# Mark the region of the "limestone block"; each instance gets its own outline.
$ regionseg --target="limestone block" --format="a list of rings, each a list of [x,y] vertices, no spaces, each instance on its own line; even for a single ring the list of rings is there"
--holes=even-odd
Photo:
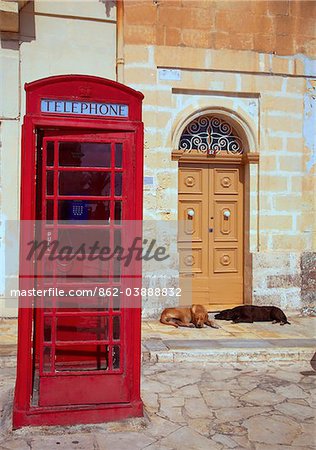
[[[261,216],[260,223],[260,228],[266,230],[274,230],[279,231],[292,230],[293,218],[291,215],[276,215],[278,214],[272,215],[266,215],[262,214]]]
[[[18,118],[19,112],[19,53],[18,46],[14,49],[0,49],[0,65],[1,69],[0,78],[0,116],[4,118]]]
[[[19,30],[19,18],[18,1],[0,1],[0,31],[9,32],[13,32],[17,33]]]
[[[136,65],[134,64],[141,63],[148,63],[149,61],[149,50],[147,46],[135,45],[127,45],[124,47],[125,51],[125,62],[127,68],[130,64]]]

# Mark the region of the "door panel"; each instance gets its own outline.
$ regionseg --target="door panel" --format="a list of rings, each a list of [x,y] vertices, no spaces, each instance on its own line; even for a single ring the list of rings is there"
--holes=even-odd
[[[239,219],[238,208],[238,201],[225,200],[223,197],[223,199],[214,201],[214,242],[229,242],[227,241],[238,242],[238,223]]]
[[[202,255],[202,250],[201,248],[185,249],[182,248],[180,251],[180,263],[182,270],[183,273],[197,273],[202,274],[203,272]]]
[[[208,186],[208,173],[204,169],[203,165],[198,164],[193,167],[185,164],[179,172],[179,233],[180,271],[186,279],[181,290],[191,289],[197,295],[204,299],[208,297],[208,272],[209,262],[208,251],[204,244],[207,238],[208,231],[205,227],[208,212],[205,208],[205,204]],[[184,292],[183,297],[191,301],[191,292]],[[188,276],[190,279],[188,283]]]
[[[179,164],[179,212],[180,228],[179,235],[180,271],[184,277],[192,276],[192,302],[196,303],[220,305],[243,304],[243,166],[231,165],[197,164]]]
[[[179,195],[179,220],[183,222],[183,233],[181,236],[181,240],[187,240],[190,242],[202,242],[203,230],[202,224],[203,214],[203,206],[202,197],[198,200],[195,199],[189,200],[184,196],[183,199]],[[190,212],[193,212],[194,216],[190,216]]]
[[[179,179],[179,194],[191,192],[193,194],[203,194],[205,180],[204,179],[206,176],[204,172],[202,167],[200,168],[190,168],[181,170],[181,175]]]
[[[239,169],[230,169],[224,168],[222,169],[218,168],[214,168],[214,194],[233,194],[238,195],[239,189],[238,183],[239,177]]]
[[[215,248],[213,253],[214,261],[214,273],[221,273],[238,272],[238,248]]]

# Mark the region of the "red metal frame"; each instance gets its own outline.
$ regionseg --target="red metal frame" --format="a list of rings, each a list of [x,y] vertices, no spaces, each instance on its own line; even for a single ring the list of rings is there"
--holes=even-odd
[[[63,140],[76,134],[76,139],[86,139],[87,134],[93,139],[116,134],[116,138],[123,132],[128,138],[135,166],[133,171],[129,171],[129,189],[133,189],[133,205],[130,204],[129,220],[142,220],[143,176],[143,125],[141,119],[142,94],[115,82],[97,77],[76,75],[68,75],[45,78],[26,85],[26,113],[22,130],[21,193],[21,221],[34,221],[36,217],[36,130],[43,130],[45,138]],[[126,364],[126,372],[114,376],[128,377],[129,402],[115,403],[110,399],[98,404],[97,390],[103,389],[109,374],[96,376],[86,377],[87,381],[95,391],[95,404],[79,405],[80,401],[61,406],[32,406],[31,401],[34,372],[32,327],[33,329],[34,311],[31,301],[28,308],[19,307],[18,350],[17,375],[13,416],[13,428],[29,425],[57,425],[85,423],[94,423],[142,415],[142,403],[140,397],[140,366],[141,344],[140,338],[141,316],[141,308],[131,308],[124,311],[126,318],[124,322],[124,340]],[[78,116],[44,113],[40,111],[40,99],[56,99],[124,104],[128,105],[129,115],[125,118]],[[33,231],[31,226],[21,226],[21,259],[24,265],[26,248],[23,243],[33,239]],[[20,277],[20,289],[32,289],[34,281],[34,265],[30,263],[30,277]],[[67,385],[74,389],[78,375],[69,373]],[[55,388],[64,390],[66,376],[60,376]],[[140,284],[140,279],[135,279],[135,285]],[[82,396],[81,391],[77,389],[78,397]]]

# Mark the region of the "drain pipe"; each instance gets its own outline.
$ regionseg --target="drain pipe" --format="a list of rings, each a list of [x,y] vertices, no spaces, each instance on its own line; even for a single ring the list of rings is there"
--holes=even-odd
[[[125,64],[124,57],[124,5],[123,0],[117,0],[116,5],[117,3],[116,15],[117,13],[116,26],[116,81],[120,82],[120,83],[124,84],[124,62]]]

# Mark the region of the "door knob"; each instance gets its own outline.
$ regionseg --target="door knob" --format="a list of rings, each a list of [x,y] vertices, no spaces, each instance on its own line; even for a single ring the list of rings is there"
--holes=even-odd
[[[225,210],[223,213],[224,217],[227,219],[230,217],[231,213],[229,210]]]
[[[195,213],[196,212],[192,209],[188,209],[187,212],[188,217],[191,219],[194,217]]]

